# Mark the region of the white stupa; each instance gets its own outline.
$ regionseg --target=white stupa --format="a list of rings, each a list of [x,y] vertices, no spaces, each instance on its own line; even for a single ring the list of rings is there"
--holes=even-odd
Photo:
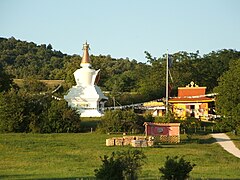
[[[91,69],[89,54],[88,49],[89,51],[89,43],[88,45],[87,42],[83,45],[83,55],[81,65],[82,68],[78,69],[74,72],[74,77],[76,82],[76,86],[74,86],[70,89],[69,89],[68,93],[64,98],[68,103],[68,105],[75,109],[79,112],[81,117],[99,117],[103,116],[104,105],[108,98],[103,94],[101,90],[97,85],[98,82],[100,78],[99,73],[100,70],[97,70]]]

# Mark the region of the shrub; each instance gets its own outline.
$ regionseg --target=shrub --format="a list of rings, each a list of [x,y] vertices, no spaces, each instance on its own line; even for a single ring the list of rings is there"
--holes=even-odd
[[[144,118],[140,116],[133,112],[133,110],[114,110],[112,111],[106,111],[105,114],[102,118],[101,124],[98,126],[98,130],[105,133],[110,132],[139,132],[143,131],[143,126]]]
[[[80,118],[76,111],[71,109],[64,100],[58,101],[54,99],[49,95],[45,95],[37,94],[32,95],[27,93],[21,93],[14,91],[10,91],[6,93],[0,93],[0,132],[22,132],[45,133],[53,133],[76,132],[80,132]]]
[[[185,129],[185,131],[188,135],[192,135],[194,133],[194,129],[200,127],[200,123],[201,123],[198,119],[191,117],[189,117],[185,120],[181,121],[181,128],[184,129]]]
[[[188,178],[190,173],[195,165],[196,164],[191,164],[191,163],[183,159],[183,157],[179,157],[177,156],[171,157],[167,156],[166,159],[164,166],[159,169],[160,173],[164,174],[163,175],[162,177],[163,179],[172,180],[183,180]]]
[[[106,156],[106,155],[102,158],[101,158],[103,163],[99,169],[95,169],[95,175],[97,179],[106,180],[124,180],[122,179],[131,180],[136,180],[138,177],[138,173],[141,168],[143,162],[146,157],[143,152],[138,150],[134,150],[132,151],[128,150],[128,151],[117,152],[113,152],[111,157]]]

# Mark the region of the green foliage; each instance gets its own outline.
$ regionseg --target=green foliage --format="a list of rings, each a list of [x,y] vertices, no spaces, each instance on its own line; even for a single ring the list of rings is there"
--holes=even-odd
[[[176,121],[175,120],[174,115],[169,109],[168,114],[165,114],[165,115],[161,117],[161,116],[154,117],[154,122],[159,123],[168,123]]]
[[[19,96],[15,91],[11,91],[8,93],[0,93],[0,132],[23,132],[28,131],[28,126],[27,128],[28,120],[26,117],[26,111],[24,107],[26,106],[26,104],[23,98],[24,97]]]
[[[222,128],[227,127],[231,129],[232,130],[236,130],[240,128],[240,92],[240,88],[239,90],[240,84],[240,59],[237,60],[232,62],[231,62],[230,66],[229,71],[226,71],[219,79],[219,85],[214,89],[218,94],[216,101],[216,109],[218,113],[222,116],[222,120],[217,121],[222,124]]]
[[[187,161],[182,157],[179,158],[178,156],[171,157],[167,156],[166,159],[164,166],[159,169],[160,173],[164,174],[162,176],[163,179],[172,180],[183,180],[188,178],[189,176],[189,174],[196,165],[191,163]]]
[[[194,133],[194,129],[200,127],[201,122],[200,121],[200,120],[193,117],[190,117],[186,118],[187,119],[181,121],[181,128],[184,129],[187,134],[190,135]]]
[[[164,117],[158,116],[154,118],[154,122],[159,123],[169,123],[170,121],[170,119],[166,117],[162,116]]]
[[[13,82],[12,77],[4,71],[0,63],[0,92],[7,91],[11,89],[11,87],[16,87],[16,86]]]
[[[58,51],[52,50],[50,46],[42,45],[36,45],[36,43],[17,40],[13,37],[8,39],[1,38],[0,43],[0,62],[4,67],[8,73],[13,75],[17,78],[35,77],[39,79],[47,79],[51,76],[51,72],[55,69],[63,68],[64,60],[65,55]]]
[[[99,169],[95,169],[95,175],[97,179],[108,180],[113,180],[111,179],[118,180],[124,180],[122,179],[131,180],[136,180],[138,177],[138,173],[140,170],[146,157],[142,151],[138,150],[129,150],[127,151],[121,151],[113,152],[111,157],[106,156],[106,155],[102,158],[101,158],[103,163]]]
[[[104,90],[110,91],[111,97],[116,99],[121,104],[140,102],[161,98],[165,96],[166,55],[156,58],[152,56],[149,52],[145,51],[146,57],[149,64],[139,62],[125,58],[115,59],[108,55],[107,56],[101,55],[97,56],[91,55],[91,64],[94,69],[101,69],[101,77],[98,85]],[[65,80],[70,87],[75,84],[73,76],[74,71],[80,67],[81,57],[78,55],[69,56],[53,49],[52,44],[44,45],[46,44],[38,45],[32,42],[20,41],[12,37],[8,39],[4,38],[0,38],[0,63],[5,73],[17,78],[52,79],[60,79]],[[223,73],[229,69],[229,63],[236,59],[240,59],[240,51],[223,49],[215,52],[214,51],[201,57],[198,51],[195,53],[181,52],[177,52],[172,55],[173,62],[173,66],[170,70],[173,78],[173,83],[170,79],[170,83],[174,86],[169,96],[177,96],[177,87],[187,85],[191,80],[202,86],[206,86],[208,92],[212,92],[213,88],[217,85],[217,80]],[[4,73],[2,75],[0,70],[0,92],[3,86],[7,89],[11,88],[10,82]],[[123,92],[137,92],[138,96],[131,96],[128,100]],[[109,103],[111,106],[113,103]]]
[[[101,156],[102,163],[103,163],[99,169],[95,169],[95,175],[97,179],[102,180],[122,180],[124,179],[123,172],[124,169],[122,164],[120,160],[115,157],[114,152],[111,157],[109,157],[105,155],[104,155],[103,159]]]
[[[73,110],[68,107],[67,102],[63,100],[59,101],[55,100],[52,100],[50,106],[47,110],[44,123],[41,131],[44,133],[56,133],[75,132],[79,132],[80,130],[80,122],[79,115]]]
[[[104,117],[103,115],[102,120],[98,128],[99,131],[104,132],[135,132],[135,133],[143,131],[143,124],[144,120],[143,117],[142,117],[137,114],[132,111],[134,110],[115,110],[111,111],[106,111]]]
[[[32,95],[27,93],[23,93],[14,91],[11,91],[7,93],[0,93],[0,132],[35,132],[46,133],[69,132],[80,132],[80,120],[79,116],[75,111],[68,107],[66,101],[58,101],[53,99],[48,95],[37,95],[39,94]]]
[[[152,115],[152,113],[145,113],[144,116],[145,122],[154,122],[155,119]]]
[[[28,93],[37,93],[46,92],[48,89],[46,84],[38,80],[31,78],[27,78],[23,80],[23,85],[21,89],[21,91],[24,91]]]
[[[144,153],[142,151],[138,150],[127,150],[129,151],[116,152],[118,159],[120,159],[123,165],[124,169],[123,174],[125,178],[125,179],[130,180],[136,180],[138,177],[138,172],[140,171],[146,157]]]

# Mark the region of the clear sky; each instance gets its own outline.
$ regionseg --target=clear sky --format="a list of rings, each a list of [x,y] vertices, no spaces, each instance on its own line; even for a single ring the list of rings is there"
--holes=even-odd
[[[53,48],[69,55],[76,54],[82,55],[82,44],[87,40],[90,45],[91,49],[90,53],[96,55],[110,55],[114,58],[123,58],[136,59],[137,61],[146,62],[144,51],[150,52],[153,57],[161,57],[168,49],[171,54],[180,51],[195,52],[199,49],[200,55],[226,48],[240,50],[240,0],[117,0],[12,0],[0,0],[0,36],[5,38],[14,37],[18,39],[39,44],[51,44]]]

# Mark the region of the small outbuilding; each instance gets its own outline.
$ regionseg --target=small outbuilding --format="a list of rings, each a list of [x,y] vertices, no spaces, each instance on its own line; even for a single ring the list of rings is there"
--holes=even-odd
[[[180,141],[180,123],[160,123],[146,122],[144,123],[145,129],[145,136],[152,136],[156,138],[159,138],[159,142],[174,143],[179,143]]]

